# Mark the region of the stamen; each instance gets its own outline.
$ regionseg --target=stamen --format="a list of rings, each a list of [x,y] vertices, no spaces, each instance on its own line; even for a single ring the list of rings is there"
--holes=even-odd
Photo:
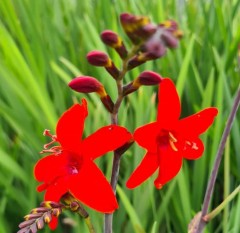
[[[177,140],[170,131],[169,133],[169,143],[171,147],[174,151],[178,151],[178,150],[174,143],[178,142],[177,141]]]
[[[58,155],[62,153],[62,149],[61,146],[55,146],[49,149],[45,149],[40,152],[40,154],[47,153],[55,153],[53,154]]]
[[[51,145],[57,141],[57,137],[56,135],[52,135],[50,132],[50,130],[46,129],[45,129],[43,133],[44,136],[47,136],[51,138],[52,140],[51,142],[44,144],[44,150],[41,151],[40,154],[47,153],[54,153],[56,155],[60,154],[62,151],[62,150],[61,146],[53,146],[52,148],[48,149]]]

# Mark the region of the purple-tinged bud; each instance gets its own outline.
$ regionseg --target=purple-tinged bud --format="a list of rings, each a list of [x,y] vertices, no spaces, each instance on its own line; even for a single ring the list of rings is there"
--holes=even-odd
[[[161,38],[165,45],[170,48],[176,48],[178,45],[178,39],[169,32],[167,31],[166,31],[162,33]]]
[[[141,73],[135,80],[128,84],[123,87],[123,96],[125,96],[133,92],[134,92],[139,89],[139,87],[143,85],[146,86],[158,85],[162,80],[163,78],[158,74],[152,71],[145,71]]]
[[[68,85],[70,88],[78,92],[83,93],[90,93],[94,92],[98,93],[101,97],[107,95],[105,90],[102,84],[96,79],[92,77],[88,76],[79,76],[81,77],[74,78]]]
[[[51,209],[52,208],[56,208],[64,206],[60,203],[52,201],[45,201],[41,203],[40,206],[42,207],[46,207]]]
[[[142,30],[146,25],[150,24],[150,21],[148,17],[142,16],[137,16],[126,13],[124,13],[120,15],[120,21],[124,30],[128,36],[134,44],[138,44],[143,40],[145,35],[143,36]]]
[[[154,85],[158,85],[163,79],[160,75],[152,71],[145,71],[143,72],[139,75],[137,79],[134,80],[133,85],[135,86],[142,85],[149,86]]]
[[[101,38],[104,43],[109,46],[115,49],[122,59],[125,59],[127,57],[128,53],[124,44],[121,38],[114,32],[110,30],[106,30],[101,33]]]
[[[101,66],[106,67],[110,65],[111,64],[111,60],[107,54],[101,51],[97,51],[96,50],[89,52],[87,55],[87,59],[90,64],[96,66]]]
[[[165,21],[159,24],[161,25],[158,26],[165,28],[170,31],[172,31],[172,32],[177,30],[178,29],[178,25],[176,21],[172,20],[167,20]]]
[[[50,212],[46,212],[43,216],[43,219],[45,223],[50,223],[52,219],[52,216]]]
[[[36,223],[34,225],[33,223],[30,227],[30,232],[33,233],[37,233],[38,229]]]
[[[52,215],[58,217],[62,212],[62,208],[54,208],[52,211]]]
[[[29,214],[25,216],[24,217],[25,220],[29,220],[38,218],[42,216],[42,213],[35,213],[33,214]]]
[[[19,224],[19,228],[24,228],[28,226],[29,226],[35,222],[35,219],[29,219],[31,220],[27,220]]]
[[[43,229],[44,225],[45,225],[43,219],[44,218],[39,218],[36,222],[37,228],[40,229],[38,230]]]
[[[43,213],[51,209],[51,206],[50,208],[48,207],[37,207],[39,208],[34,208],[31,212],[31,214],[39,213]]]

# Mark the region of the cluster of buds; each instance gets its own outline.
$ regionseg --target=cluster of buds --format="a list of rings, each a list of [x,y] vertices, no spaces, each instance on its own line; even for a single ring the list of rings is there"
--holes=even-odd
[[[16,233],[35,233],[39,230],[43,229],[43,227],[51,222],[53,216],[57,217],[61,214],[64,207],[62,204],[50,201],[45,201],[47,202],[42,202],[39,207],[32,210],[30,214],[29,214],[24,217],[25,221],[19,224],[19,225],[20,230]]]
[[[95,50],[88,53],[87,58],[88,62],[93,66],[102,67],[115,79],[118,84],[121,83],[126,72],[150,60],[153,60],[162,57],[166,52],[167,48],[173,48],[177,47],[179,39],[182,37],[182,32],[179,30],[176,22],[171,19],[157,25],[151,22],[149,18],[144,16],[137,16],[127,13],[120,14],[120,22],[125,32],[133,44],[133,48],[128,51],[121,37],[116,33],[110,30],[106,30],[101,33],[101,38],[104,44],[115,50],[122,60],[123,64],[122,69],[119,69],[105,52]],[[102,83],[101,83],[95,78],[87,76],[81,76],[72,80],[69,84],[70,88],[81,93],[87,93],[96,92],[99,96],[106,109],[112,114],[114,110],[114,103],[106,91]],[[146,71],[141,74],[133,81],[123,86],[121,95],[123,97],[139,89],[140,86],[145,85],[158,85],[162,79],[157,73]]]

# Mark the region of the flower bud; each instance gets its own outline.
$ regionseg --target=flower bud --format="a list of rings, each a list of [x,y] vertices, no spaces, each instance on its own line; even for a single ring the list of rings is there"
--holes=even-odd
[[[36,221],[37,229],[41,230],[39,229],[43,229],[44,225],[44,223],[43,218],[40,218]]]
[[[83,93],[90,93],[94,92],[98,93],[101,97],[107,95],[105,90],[102,84],[96,79],[92,77],[88,76],[79,76],[81,77],[74,78],[68,85],[70,88],[78,92]]]
[[[161,38],[166,46],[170,48],[176,48],[178,45],[178,39],[167,31],[165,31],[161,36]]]
[[[101,51],[97,51],[96,50],[89,52],[87,55],[87,59],[90,64],[96,66],[101,66],[106,67],[110,65],[111,64],[111,60],[106,53],[105,53]]]
[[[157,85],[161,82],[163,78],[158,74],[154,72],[150,71],[145,71],[141,73],[135,80],[128,84],[123,87],[123,96],[125,96],[133,92],[134,92],[139,89],[139,87],[143,85],[146,86]]]
[[[120,15],[120,20],[123,28],[126,33],[131,40],[134,44],[139,44],[144,38],[144,33],[143,35],[142,30],[146,25],[150,24],[150,21],[148,17],[142,16],[136,16],[128,13],[124,13]]]
[[[160,75],[152,71],[145,71],[143,72],[139,75],[137,79],[134,80],[133,85],[135,86],[142,85],[149,86],[154,85],[158,85],[163,79]]]
[[[50,223],[52,219],[52,217],[51,213],[47,212],[43,215],[43,219],[45,223]]]
[[[121,38],[114,32],[110,30],[106,30],[101,33],[101,38],[104,43],[109,46],[115,49],[122,59],[124,59],[126,58],[128,53],[124,44]]]
[[[110,30],[106,30],[101,33],[101,38],[104,43],[109,46],[114,48],[119,47],[121,46],[122,42],[121,38],[114,32]]]

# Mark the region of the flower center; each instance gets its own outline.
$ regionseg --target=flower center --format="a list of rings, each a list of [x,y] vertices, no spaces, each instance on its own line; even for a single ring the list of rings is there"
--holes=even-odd
[[[82,162],[82,160],[81,156],[70,153],[69,153],[68,157],[67,170],[70,175],[78,174],[81,168],[83,160]]]
[[[174,151],[178,151],[178,149],[175,144],[177,141],[176,136],[175,138],[174,133],[166,130],[161,130],[161,131],[158,136],[157,139],[157,144],[162,147],[167,147],[169,144],[170,146]]]

